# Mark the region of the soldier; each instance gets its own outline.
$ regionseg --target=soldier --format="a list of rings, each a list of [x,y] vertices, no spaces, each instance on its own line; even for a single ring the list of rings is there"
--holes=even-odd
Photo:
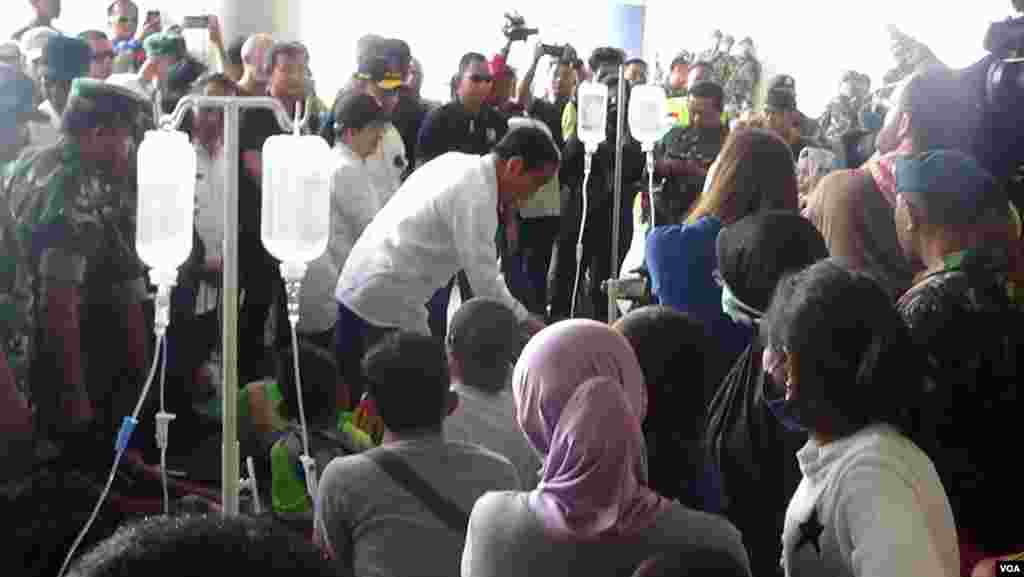
[[[34,88],[32,80],[17,67],[0,63],[0,166],[14,159],[28,142],[28,122],[38,116],[33,106]]]
[[[0,199],[3,203],[0,231],[1,252],[8,261],[0,273],[0,301],[9,309],[0,322],[0,336],[18,387],[30,391],[39,433],[52,438],[82,430],[95,419],[97,406],[110,411],[104,423],[115,427],[118,415],[130,414],[132,398],[116,406],[108,395],[121,391],[134,398],[145,363],[146,336],[141,304],[146,296],[145,272],[134,251],[135,177],[135,150],[145,130],[152,127],[152,106],[129,91],[80,77],[73,82],[58,143],[48,147],[27,149],[3,171],[0,181]]]
[[[756,90],[761,78],[761,66],[756,57],[755,47],[751,38],[746,36],[739,44],[739,53],[736,59],[735,70],[726,87],[727,107],[731,107],[735,116],[753,109]]]
[[[810,143],[816,143],[820,141],[821,129],[817,121],[807,116],[797,109],[796,114],[799,125],[800,137]],[[778,74],[769,81],[768,88],[769,94],[774,90],[781,90],[791,93],[795,104],[796,98],[795,80],[792,76],[784,74]]]
[[[712,32],[711,39],[712,43],[710,49],[703,52],[699,55],[699,60],[709,62],[713,62],[720,52],[720,50],[724,35],[721,31],[716,29]]]
[[[731,53],[736,40],[730,35],[724,36],[724,38],[717,54],[712,61],[716,82],[723,87],[727,86],[736,68],[737,63],[736,59]]]
[[[725,141],[728,131],[722,118],[724,92],[721,86],[713,82],[705,81],[694,84],[690,89],[688,99],[690,123],[687,127],[675,126],[655,148],[655,178],[662,178],[662,191],[656,200],[656,223],[678,223],[701,192],[710,165],[718,155]]]
[[[838,143],[842,136],[852,130],[861,128],[859,111],[863,105],[861,92],[863,83],[861,75],[854,71],[845,71],[841,77],[839,95],[830,102],[819,122],[824,137],[828,142],[833,144]]]

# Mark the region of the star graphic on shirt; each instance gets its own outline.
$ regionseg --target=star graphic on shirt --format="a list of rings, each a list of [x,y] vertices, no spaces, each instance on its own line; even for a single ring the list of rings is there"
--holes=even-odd
[[[824,530],[824,526],[819,521],[816,507],[812,512],[808,520],[799,525],[801,536],[795,547],[795,551],[799,551],[804,545],[809,544],[813,545],[819,557],[821,556],[820,537]]]

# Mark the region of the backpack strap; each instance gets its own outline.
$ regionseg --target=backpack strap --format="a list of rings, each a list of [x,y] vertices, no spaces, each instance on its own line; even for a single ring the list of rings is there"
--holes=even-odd
[[[395,482],[416,498],[438,519],[454,532],[461,534],[466,534],[470,517],[456,504],[438,492],[425,480],[404,460],[392,451],[384,449],[378,449],[367,452],[365,456],[371,460]]]

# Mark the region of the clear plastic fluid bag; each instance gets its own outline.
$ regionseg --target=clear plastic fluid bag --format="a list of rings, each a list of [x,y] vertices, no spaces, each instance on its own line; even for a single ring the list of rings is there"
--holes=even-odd
[[[136,238],[136,249],[140,258],[153,269],[154,282],[158,284],[172,283],[178,269],[191,254],[193,246],[193,226],[195,202],[196,155],[186,134],[181,131],[147,131],[138,151],[138,192]]]
[[[645,150],[652,148],[668,131],[672,126],[667,107],[667,102],[664,89],[655,85],[647,84],[634,87],[631,93],[628,114],[630,132],[635,139],[643,145]]]
[[[577,130],[578,138],[590,149],[594,149],[606,139],[608,103],[609,96],[608,85],[588,81],[581,85],[578,92],[578,115]]]
[[[320,136],[275,135],[267,139],[263,147],[262,206],[261,239],[266,249],[276,258],[285,263],[307,263],[319,257],[326,251],[330,226],[331,172],[332,165],[329,147]]]

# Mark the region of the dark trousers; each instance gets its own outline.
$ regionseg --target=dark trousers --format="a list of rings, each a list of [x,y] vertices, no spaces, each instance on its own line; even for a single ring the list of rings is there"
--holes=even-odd
[[[387,335],[397,329],[386,327],[379,327],[371,324],[343,304],[339,303],[338,310],[338,320],[335,327],[335,349],[338,366],[342,380],[348,388],[350,407],[355,407],[360,400],[365,389],[365,380],[362,370],[361,364],[366,352]]]
[[[169,412],[184,412],[190,405],[194,390],[194,376],[197,369],[209,358],[220,342],[221,328],[221,320],[218,307],[201,315],[195,315],[195,292],[191,287],[177,286],[172,290],[171,307],[171,322],[167,332],[167,368],[168,384],[174,384],[168,387]],[[239,385],[244,385],[248,381],[241,381]]]
[[[543,316],[547,315],[548,297],[548,280],[552,259],[553,248],[559,236],[562,224],[559,216],[544,217],[524,219],[520,221],[519,252],[518,264],[522,287],[519,294],[513,293],[527,308],[532,313]]]
[[[458,281],[461,297],[463,302],[471,299],[473,294],[466,274],[461,270],[456,276],[449,280],[447,284],[436,291],[432,297],[426,304],[428,311],[428,325],[432,335],[438,338],[445,339],[447,332],[447,314],[452,288]]]
[[[589,283],[583,290],[589,301],[589,307],[583,307],[577,302],[577,313],[582,308],[590,308],[595,318],[604,321],[608,316],[608,298],[601,288],[603,282],[618,272],[632,239],[632,208],[634,196],[630,187],[623,187],[620,209],[619,247],[618,262],[613,271],[611,262],[612,230],[611,191],[604,192],[603,202],[594,202],[597,195],[592,193],[589,199],[588,216],[583,238],[583,256],[581,273],[590,271]],[[563,200],[556,264],[555,278],[551,305],[553,318],[566,318],[570,316],[576,272],[576,246],[581,223],[582,201],[580,190],[576,189]]]

